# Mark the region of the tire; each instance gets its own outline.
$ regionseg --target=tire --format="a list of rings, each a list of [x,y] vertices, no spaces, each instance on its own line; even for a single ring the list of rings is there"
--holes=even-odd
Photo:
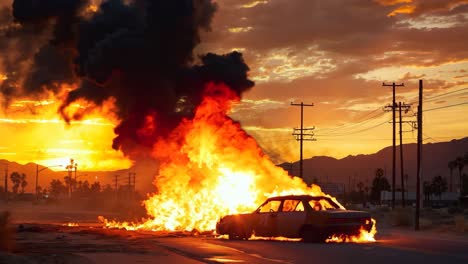
[[[326,238],[326,236],[316,228],[311,226],[304,226],[301,230],[301,237],[303,242],[308,243],[321,243],[325,242]]]
[[[235,230],[231,230],[228,234],[228,238],[231,240],[247,240],[251,237],[252,233],[252,231],[249,232],[249,231],[244,228],[240,227],[235,227],[237,228],[232,228]]]
[[[231,240],[239,240],[239,237],[234,233],[229,233],[228,235],[228,239]]]
[[[249,229],[245,229],[243,235],[243,239],[246,240],[250,240],[248,239],[252,236],[253,232],[253,231]]]

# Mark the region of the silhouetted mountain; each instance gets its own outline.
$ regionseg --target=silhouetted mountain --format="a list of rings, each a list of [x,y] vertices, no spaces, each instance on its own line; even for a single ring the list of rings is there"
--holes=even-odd
[[[390,185],[392,181],[392,147],[387,147],[375,153],[367,155],[348,156],[342,159],[337,159],[329,157],[319,156],[304,160],[304,180],[309,183],[313,182],[315,178],[319,182],[326,182],[341,183],[345,184],[347,189],[351,186],[355,186],[361,180],[365,185],[370,186],[374,177],[376,169],[383,168]],[[459,140],[453,140],[449,142],[433,143],[423,144],[423,180],[429,180],[438,175],[445,177],[450,184],[450,172],[448,168],[449,161],[453,160],[457,157],[468,153],[468,138],[464,138]],[[414,189],[416,178],[417,144],[403,144],[404,156],[404,171],[408,176],[408,184],[410,189]],[[397,189],[400,185],[401,180],[400,165],[400,149],[397,145],[396,152],[396,183]],[[453,170],[453,182],[455,191],[458,184],[458,170]],[[294,162],[292,166],[291,174],[298,175],[299,162]],[[281,167],[288,168],[288,164],[282,164]],[[468,166],[463,170],[468,172]]]
[[[315,178],[320,182],[344,183],[347,189],[351,186],[355,186],[361,180],[365,185],[370,186],[377,168],[383,168],[386,176],[390,183],[392,179],[392,147],[387,147],[375,153],[367,155],[348,156],[342,159],[336,159],[331,157],[319,156],[304,160],[304,180],[310,184]],[[468,152],[468,138],[453,140],[449,142],[423,144],[423,180],[429,180],[438,175],[442,175],[450,182],[448,162]],[[155,188],[152,183],[158,169],[157,163],[150,160],[140,161],[128,169],[113,171],[78,171],[78,180],[87,180],[91,183],[98,180],[102,186],[109,184],[114,185],[115,175],[119,175],[118,185],[128,185],[128,173],[136,173],[136,188],[143,192],[154,192]],[[28,185],[25,192],[33,192],[35,185],[36,169],[42,170],[39,174],[39,187],[49,187],[51,179],[62,179],[69,173],[65,171],[54,171],[34,163],[22,164],[5,160],[0,160],[0,186],[4,186],[4,176],[7,168],[9,176],[14,171],[26,174]],[[404,166],[408,179],[409,188],[414,190],[416,170],[416,144],[404,144]],[[396,187],[400,186],[400,175],[399,146],[397,146]],[[290,171],[291,175],[298,175],[299,162],[294,162]],[[454,189],[458,184],[458,171],[454,169],[453,174]],[[285,168],[290,168],[289,164],[281,164]],[[11,190],[11,182],[9,178],[9,189]],[[468,165],[464,170],[468,171]]]
[[[129,173],[136,173],[136,177],[135,182],[137,190],[144,192],[153,192],[155,189],[152,183],[154,175],[156,175],[158,167],[157,163],[151,160],[143,160],[145,161],[140,161],[130,168],[121,170],[111,171],[78,171],[76,176],[78,181],[84,181],[86,180],[91,183],[99,181],[102,187],[103,186],[110,183],[114,188],[115,180],[115,175],[118,175],[118,185],[127,185],[128,183]],[[68,176],[68,171],[61,168],[57,171],[52,170],[36,163],[28,163],[24,165],[6,160],[0,160],[0,186],[4,188],[4,179],[6,172],[8,175],[8,187],[10,192],[11,190],[12,183],[9,176],[13,172],[25,173],[28,184],[25,189],[25,192],[34,192],[36,181],[36,170],[39,170],[38,179],[38,186],[48,188],[52,179],[58,179],[64,182],[64,177]],[[75,177],[75,173],[73,172],[71,177]]]
[[[56,178],[60,178],[61,180],[65,176],[66,172],[61,172],[53,171],[41,165],[38,165],[34,163],[28,163],[24,165],[20,164],[16,162],[11,162],[7,160],[0,160],[0,186],[4,187],[4,178],[7,173],[8,175],[8,185],[9,191],[11,191],[12,181],[11,183],[10,176],[12,172],[24,173],[26,176],[26,180],[28,184],[25,189],[26,192],[33,192],[35,188],[36,180],[36,171],[40,169],[38,180],[38,185],[41,186],[48,185],[51,179]]]

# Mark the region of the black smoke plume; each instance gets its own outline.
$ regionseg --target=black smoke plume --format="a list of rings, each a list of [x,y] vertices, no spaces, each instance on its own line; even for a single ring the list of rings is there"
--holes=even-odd
[[[176,127],[183,118],[191,118],[194,109],[201,101],[204,87],[208,82],[224,83],[240,96],[254,85],[247,75],[249,69],[239,52],[221,55],[209,53],[195,58],[192,50],[200,43],[200,30],[209,31],[212,19],[218,7],[212,0],[136,0],[132,1],[114,0],[102,1],[96,13],[92,13],[86,8],[90,2],[86,0],[14,0],[13,11],[14,22],[20,25],[17,30],[35,26],[38,30],[34,30],[29,34],[19,34],[18,39],[33,35],[49,34],[49,39],[31,55],[32,64],[22,71],[26,75],[18,78],[21,82],[12,90],[2,89],[2,93],[9,92],[10,96],[23,95],[36,95],[48,90],[58,94],[62,83],[79,83],[79,87],[70,92],[60,107],[59,111],[67,122],[82,118],[87,112],[68,113],[67,107],[78,100],[85,99],[98,107],[108,99],[112,98],[117,108],[117,114],[121,121],[115,129],[117,136],[113,142],[113,148],[122,150],[128,155],[134,158],[141,152],[142,146],[150,148],[158,137],[163,137]],[[156,120],[157,128],[152,130],[144,130],[149,118]]]

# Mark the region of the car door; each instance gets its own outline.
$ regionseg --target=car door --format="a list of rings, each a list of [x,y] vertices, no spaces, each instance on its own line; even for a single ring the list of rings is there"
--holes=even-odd
[[[278,227],[277,220],[278,212],[281,205],[281,200],[269,200],[257,209],[255,216],[255,220],[252,228],[256,236],[271,237],[277,236],[278,231],[277,230],[277,225]]]
[[[305,222],[307,216],[305,210],[304,205],[301,200],[297,199],[285,199],[283,203],[281,210],[276,217],[277,221],[277,231],[278,229],[277,235],[280,236],[293,238],[295,237],[299,237],[299,231]]]

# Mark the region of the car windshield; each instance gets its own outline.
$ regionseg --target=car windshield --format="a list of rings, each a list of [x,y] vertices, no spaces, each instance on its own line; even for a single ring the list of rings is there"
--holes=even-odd
[[[281,204],[281,201],[279,200],[271,200],[266,203],[258,208],[257,211],[258,212],[262,213],[269,212],[278,212],[278,210]]]
[[[339,208],[334,202],[327,198],[315,198],[311,200],[310,199],[309,204],[314,211],[331,210],[339,209]]]

